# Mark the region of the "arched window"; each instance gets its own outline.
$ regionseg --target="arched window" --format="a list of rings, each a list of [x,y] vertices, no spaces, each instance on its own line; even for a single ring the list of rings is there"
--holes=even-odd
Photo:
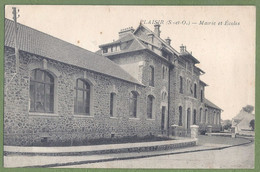
[[[34,112],[53,113],[54,111],[54,77],[49,73],[43,70],[37,69],[33,70],[32,69],[30,76],[30,112]]]
[[[183,93],[183,79],[181,75],[180,77],[180,91],[179,89],[180,93]]]
[[[150,75],[149,82],[149,86],[154,86],[154,67],[152,66],[150,66]]]
[[[197,115],[196,114],[196,110],[194,108],[193,115],[193,124],[195,125],[197,121],[196,120]]]
[[[137,93],[133,91],[130,93],[130,100],[129,104],[130,108],[130,117],[132,118],[136,118],[137,116]]]
[[[208,121],[208,113],[206,108],[205,111],[205,117],[204,115],[205,119],[204,120],[207,125]]]
[[[203,113],[202,115],[203,112],[201,107],[200,109],[200,113],[199,118],[200,123],[202,123],[202,119],[204,119],[202,117]]]
[[[162,93],[162,101],[166,101],[167,99],[167,94],[164,90]]]
[[[115,98],[116,94],[114,93],[110,93],[110,117],[113,117],[115,114]]]
[[[74,101],[74,110],[75,114],[83,114],[90,115],[90,84],[87,82],[81,79],[77,79],[76,83]]]
[[[197,98],[197,85],[198,84],[194,83],[194,97]]]
[[[178,125],[181,126],[182,126],[182,106],[179,106],[179,121]]]
[[[147,99],[147,118],[152,119],[153,109],[153,101],[154,97],[151,95],[149,95]]]

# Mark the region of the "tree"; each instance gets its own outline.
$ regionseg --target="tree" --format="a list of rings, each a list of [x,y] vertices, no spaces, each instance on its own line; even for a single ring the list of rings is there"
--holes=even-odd
[[[254,106],[250,105],[246,105],[248,106],[243,107],[243,109],[245,112],[252,113],[254,109]]]
[[[226,130],[231,129],[232,124],[229,123],[223,126],[225,127],[222,127]]]
[[[249,126],[251,127],[254,132],[255,126],[255,120],[253,118],[250,122]]]

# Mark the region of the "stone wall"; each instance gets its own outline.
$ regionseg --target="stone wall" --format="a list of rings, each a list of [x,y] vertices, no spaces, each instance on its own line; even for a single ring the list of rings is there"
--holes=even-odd
[[[147,95],[152,93],[155,97],[156,105],[160,104],[161,99],[159,95],[161,90],[159,90],[135,84],[108,76],[96,73],[91,71],[48,59],[23,52],[20,53],[20,68],[18,74],[15,74],[15,57],[10,55],[15,53],[13,49],[5,47],[5,79],[4,83],[5,87],[4,104],[4,145],[33,145],[42,141],[43,138],[56,142],[81,141],[89,139],[102,138],[119,137],[128,136],[143,136],[152,134],[156,135],[160,133],[160,125],[159,108],[156,108],[154,119],[147,119],[146,107]],[[52,73],[55,79],[54,114],[34,113],[29,112],[29,100],[30,70],[38,68],[42,69]],[[90,116],[78,115],[74,114],[74,102],[73,98],[75,93],[74,89],[75,83],[77,78],[83,78],[92,85],[93,91],[92,103]],[[129,118],[129,95],[131,91],[136,91],[139,93],[138,100],[137,118]],[[114,117],[110,117],[109,104],[111,91],[116,93],[116,113]],[[160,70],[155,61],[155,70]],[[145,77],[146,63],[142,77]],[[155,78],[158,78],[160,74],[156,72]],[[158,87],[161,82],[155,82]]]
[[[133,73],[129,73],[136,77],[138,72],[138,80],[145,86],[144,91],[145,91],[144,98],[146,102],[148,95],[152,95],[154,98],[153,111],[153,115],[152,119],[147,119],[153,124],[155,128],[159,129],[161,133],[165,134],[168,128],[168,84],[169,68],[169,64],[163,59],[159,58],[153,54],[145,51],[141,51],[137,52],[130,53],[117,55],[112,57],[109,57],[110,59],[124,68],[128,68],[128,66],[132,66],[134,64],[138,64],[138,67],[132,68]],[[149,86],[150,66],[154,67],[154,86]],[[162,124],[162,107],[165,107],[164,126],[163,130],[161,130]],[[143,108],[146,115],[146,105]],[[163,76],[163,69],[165,74],[163,78]],[[164,92],[166,96],[162,96]]]

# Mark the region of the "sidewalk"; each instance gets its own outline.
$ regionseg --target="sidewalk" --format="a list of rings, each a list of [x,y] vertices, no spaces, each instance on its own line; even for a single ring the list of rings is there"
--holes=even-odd
[[[236,146],[243,144],[247,144],[251,142],[250,140],[240,139],[236,139],[237,142],[230,142],[230,140],[235,140],[229,138],[222,142],[228,142],[220,145],[220,140],[224,138],[214,137],[208,137],[202,136],[198,146],[189,147],[170,150],[166,150],[143,152],[116,153],[97,155],[93,155],[71,156],[43,156],[35,155],[37,156],[13,155],[9,155],[4,157],[4,166],[7,167],[64,167],[68,166],[84,164],[111,161],[119,160],[134,159],[159,156],[186,153],[196,152],[200,151],[217,150],[226,148]],[[103,147],[112,147],[116,148],[115,145],[99,145]],[[81,148],[75,147],[71,147],[70,150],[74,149],[76,150]],[[151,142],[145,144],[150,146]],[[117,146],[122,147],[122,144]],[[53,151],[57,151],[57,149],[55,150],[52,148]],[[139,145],[145,143],[138,143]],[[65,151],[68,152],[68,150]]]

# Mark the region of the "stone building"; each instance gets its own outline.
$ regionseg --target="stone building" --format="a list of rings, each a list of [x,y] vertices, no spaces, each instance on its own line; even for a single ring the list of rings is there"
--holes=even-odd
[[[154,31],[152,31],[141,23],[136,29],[130,28],[123,29],[119,32],[119,36],[118,40],[106,44],[100,45],[100,50],[96,53],[105,56],[119,65],[141,83],[146,86],[146,97],[152,94],[154,106],[153,112],[155,115],[156,124],[161,126],[161,132],[165,133],[169,132],[172,125],[178,125],[177,129],[179,136],[185,136],[189,135],[189,131],[191,125],[199,125],[201,130],[205,130],[208,125],[212,125],[214,131],[219,131],[220,129],[221,109],[205,98],[204,92],[207,84],[200,80],[200,75],[205,73],[203,70],[196,66],[196,64],[200,63],[193,55],[186,50],[186,46],[180,45],[180,52],[179,52],[171,46],[171,40],[169,37],[164,40],[159,36],[161,32],[159,23],[154,25]]]
[[[61,144],[65,142],[83,142],[91,139],[132,136],[163,135],[168,135],[172,124],[179,125],[178,129],[180,137],[189,135],[189,126],[196,123],[202,127],[214,122],[216,130],[220,124],[221,111],[218,107],[204,98],[204,91],[206,84],[199,79],[200,74],[204,72],[194,65],[200,62],[186,51],[185,45],[181,47],[181,51],[177,52],[170,44],[170,39],[162,40],[160,36],[160,26],[156,24],[154,33],[141,24],[136,30],[130,28],[120,31],[118,40],[101,46],[100,52],[94,53],[34,29],[21,24],[17,24],[17,44],[15,44],[14,22],[5,18],[5,44],[4,51],[5,55],[4,106],[4,145],[34,145],[40,143],[51,142]]]

